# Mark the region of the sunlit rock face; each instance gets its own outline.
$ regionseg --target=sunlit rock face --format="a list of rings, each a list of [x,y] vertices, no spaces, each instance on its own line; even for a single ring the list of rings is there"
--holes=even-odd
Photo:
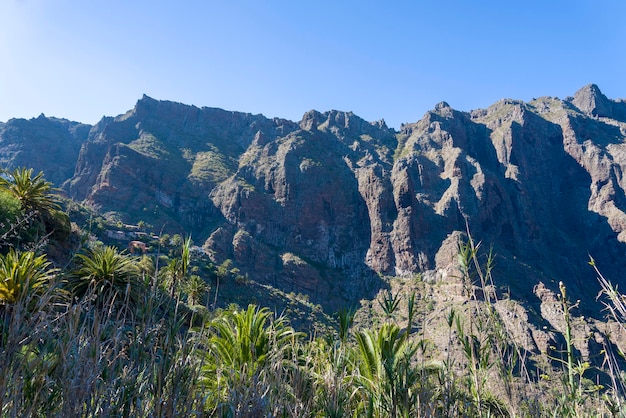
[[[595,289],[595,276],[587,265],[589,254],[615,282],[621,281],[626,239],[626,183],[623,174],[626,163],[626,102],[608,99],[594,84],[563,100],[547,96],[527,102],[504,99],[487,108],[461,113],[443,101],[416,122],[403,124],[399,131],[387,127],[383,121],[368,122],[347,111],[307,112],[299,122],[210,108],[201,108],[143,97],[131,111],[91,126],[42,117],[28,121],[12,120],[0,126],[0,159],[5,166],[30,165],[43,170],[72,197],[128,222],[144,221],[161,231],[191,234],[218,263],[229,258],[251,279],[310,296],[312,301],[329,304],[355,303],[383,286],[382,275],[417,275],[440,281],[454,274],[457,240],[468,232],[496,255],[494,272],[499,284],[521,299],[536,300],[533,288],[540,283],[550,287],[562,279],[576,296]],[[56,154],[46,146],[57,143]]]

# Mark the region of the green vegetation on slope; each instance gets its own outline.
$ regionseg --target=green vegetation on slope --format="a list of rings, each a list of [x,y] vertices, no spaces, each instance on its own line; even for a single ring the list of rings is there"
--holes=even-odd
[[[256,284],[228,262],[213,267],[192,251],[191,238],[163,236],[153,244],[157,253],[131,254],[88,237],[85,233],[84,245],[65,268],[53,269],[44,246],[21,239],[20,245],[0,251],[0,416],[161,416],[292,416],[359,416],[384,417],[443,416],[623,416],[624,383],[615,353],[607,343],[604,352],[604,368],[595,370],[605,376],[606,388],[589,379],[591,366],[574,350],[572,329],[576,304],[570,303],[563,285],[558,301],[565,331],[561,348],[545,354],[543,364],[531,364],[524,351],[509,334],[501,316],[491,271],[492,258],[481,259],[478,246],[470,238],[459,246],[458,277],[463,288],[464,303],[443,309],[444,346],[436,347],[430,339],[426,314],[435,308],[420,292],[423,281],[402,281],[406,297],[393,287],[382,292],[366,312],[362,308],[357,316],[370,315],[370,327],[359,326],[351,309],[338,314],[338,328],[299,333],[286,316],[276,315],[268,308],[257,305],[218,307],[223,295],[217,286],[236,285],[240,293]],[[623,329],[626,316],[622,296],[599,274],[611,320]],[[3,223],[20,222],[13,217],[26,216],[9,205]]]

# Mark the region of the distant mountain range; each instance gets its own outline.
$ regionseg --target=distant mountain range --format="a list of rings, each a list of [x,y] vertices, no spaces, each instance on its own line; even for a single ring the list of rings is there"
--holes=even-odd
[[[129,224],[143,221],[164,232],[190,233],[218,263],[228,258],[258,282],[309,295],[312,301],[324,304],[354,303],[380,289],[382,275],[412,276],[421,273],[423,280],[437,281],[453,275],[458,239],[470,229],[472,236],[496,254],[494,276],[516,298],[533,302],[538,284],[554,289],[560,280],[566,283],[573,297],[595,297],[596,279],[587,262],[591,254],[608,278],[626,285],[621,275],[626,265],[626,101],[608,99],[596,85],[587,85],[569,98],[541,97],[530,102],[502,99],[488,108],[466,112],[456,111],[443,101],[418,122],[404,124],[399,131],[388,128],[383,121],[368,122],[348,111],[307,112],[299,122],[210,108],[202,108],[142,97],[131,111],[116,117],[106,117],[94,126],[43,116],[29,120],[13,119],[0,125],[0,166],[7,167],[26,166],[41,170],[73,199],[86,202],[108,216]]]

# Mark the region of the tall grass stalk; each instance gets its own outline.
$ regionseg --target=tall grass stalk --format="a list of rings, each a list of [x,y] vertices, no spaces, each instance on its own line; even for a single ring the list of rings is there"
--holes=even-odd
[[[626,410],[624,407],[624,399],[626,399],[626,384],[623,373],[620,367],[620,362],[615,354],[616,350],[623,363],[626,358],[626,354],[617,347],[614,348],[608,331],[604,336],[603,343],[603,350],[608,371],[611,381],[611,391],[604,395],[605,404],[614,417],[626,417]],[[607,318],[618,326],[622,332],[626,332],[626,297],[607,279],[602,274],[591,256],[589,263],[593,268],[601,288],[598,298],[604,297],[602,303],[607,313]]]

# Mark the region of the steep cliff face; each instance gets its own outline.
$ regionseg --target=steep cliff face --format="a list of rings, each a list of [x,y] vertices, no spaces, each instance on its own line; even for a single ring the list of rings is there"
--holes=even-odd
[[[532,298],[534,285],[564,280],[576,297],[595,287],[595,277],[585,264],[590,254],[615,275],[624,265],[623,163],[624,122],[603,115],[620,115],[622,102],[609,100],[592,84],[565,101],[547,97],[527,103],[504,99],[489,108],[467,113],[455,111],[443,101],[416,123],[404,125],[399,133],[342,112],[308,112],[300,123],[300,130],[273,141],[255,141],[242,156],[237,173],[212,191],[211,198],[231,227],[227,239],[222,228],[206,244],[217,254],[231,255],[275,284],[290,283],[291,288],[328,298],[334,289],[320,284],[318,274],[311,284],[304,273],[299,279],[283,280],[285,253],[296,254],[311,271],[324,269],[328,281],[345,285],[343,296],[353,299],[377,284],[371,273],[407,275],[425,271],[434,281],[453,273],[455,236],[469,228],[474,237],[492,246],[497,256],[496,271],[506,285],[521,298]],[[263,248],[264,254],[273,253],[271,264],[251,262],[250,253],[237,246]],[[339,280],[328,271],[339,272]]]
[[[26,167],[33,168],[36,172],[44,171],[47,179],[59,186],[73,175],[76,162],[81,146],[87,139],[91,126],[62,119],[44,117],[43,113],[39,117],[28,120],[22,119],[12,119],[0,125],[0,166],[6,168]]]
[[[529,103],[504,99],[487,109],[466,113],[456,112],[443,102],[416,124],[405,125],[401,134],[404,148],[394,167],[394,188],[399,214],[393,233],[398,272],[406,272],[445,267],[446,259],[435,262],[437,251],[448,234],[469,227],[475,237],[493,246],[498,256],[498,266],[508,285],[526,297],[538,282],[564,279],[579,295],[595,285],[595,276],[584,266],[589,253],[611,268],[623,265],[623,219],[619,195],[623,157],[616,152],[625,137],[617,127],[624,124],[616,120],[593,116],[594,108],[588,106],[584,112],[573,105],[576,100],[562,101],[552,98],[542,98]],[[591,97],[598,87],[588,86],[577,93],[577,97]],[[592,138],[593,150],[583,150],[582,137]]]
[[[324,114],[309,112],[303,118],[299,130],[270,142],[257,138],[242,156],[237,173],[212,191],[211,198],[230,225],[235,225],[231,239],[219,242],[211,236],[206,247],[218,254],[234,254],[235,262],[248,266],[251,273],[263,272],[265,280],[284,288],[313,294],[315,300],[340,299],[355,300],[377,286],[376,267],[391,265],[387,232],[393,212],[390,181],[383,176],[391,167],[391,155],[396,143],[393,132],[383,125],[370,124],[349,113],[332,111]],[[266,258],[268,250],[272,254],[271,270],[263,257],[260,261],[239,247],[263,244]],[[300,277],[293,277],[293,257],[297,257]],[[239,240],[237,234],[243,231],[247,237],[246,241]],[[309,271],[314,278],[312,283],[303,271]],[[217,232],[221,237],[223,229]]]
[[[104,119],[91,130],[89,140],[81,150],[74,177],[67,185],[70,195],[80,200],[86,200],[105,212],[115,212],[128,221],[142,219],[156,226],[167,224],[172,230],[202,232],[206,224],[219,215],[209,198],[210,190],[235,172],[239,156],[246,150],[256,135],[274,137],[286,134],[297,127],[292,122],[218,109],[198,108],[171,102],[158,101],[144,96],[131,111],[117,117]]]
[[[217,263],[231,257],[242,271],[260,282],[276,285],[285,290],[309,294],[313,301],[334,304],[357,301],[382,285],[378,275],[411,275],[422,272],[427,280],[445,280],[453,274],[457,238],[468,230],[497,254],[495,270],[502,284],[523,299],[534,299],[533,287],[542,282],[549,288],[562,279],[575,297],[596,286],[593,272],[585,265],[591,253],[609,277],[620,280],[626,246],[626,101],[607,99],[596,85],[588,85],[566,100],[544,97],[527,103],[508,99],[469,113],[456,111],[443,101],[416,123],[404,124],[398,133],[381,122],[368,122],[349,112],[307,112],[299,123],[218,109],[200,108],[143,97],[129,113],[103,120],[93,127],[43,118],[44,132],[34,131],[35,121],[9,122],[0,127],[2,161],[16,162],[28,141],[42,141],[58,131],[69,145],[63,165],[33,150],[32,160],[53,171],[71,196],[90,203],[129,222],[144,221],[170,232],[192,233],[195,241],[201,241]],[[67,174],[70,157],[77,159],[74,175]],[[21,146],[14,132],[26,132]]]

